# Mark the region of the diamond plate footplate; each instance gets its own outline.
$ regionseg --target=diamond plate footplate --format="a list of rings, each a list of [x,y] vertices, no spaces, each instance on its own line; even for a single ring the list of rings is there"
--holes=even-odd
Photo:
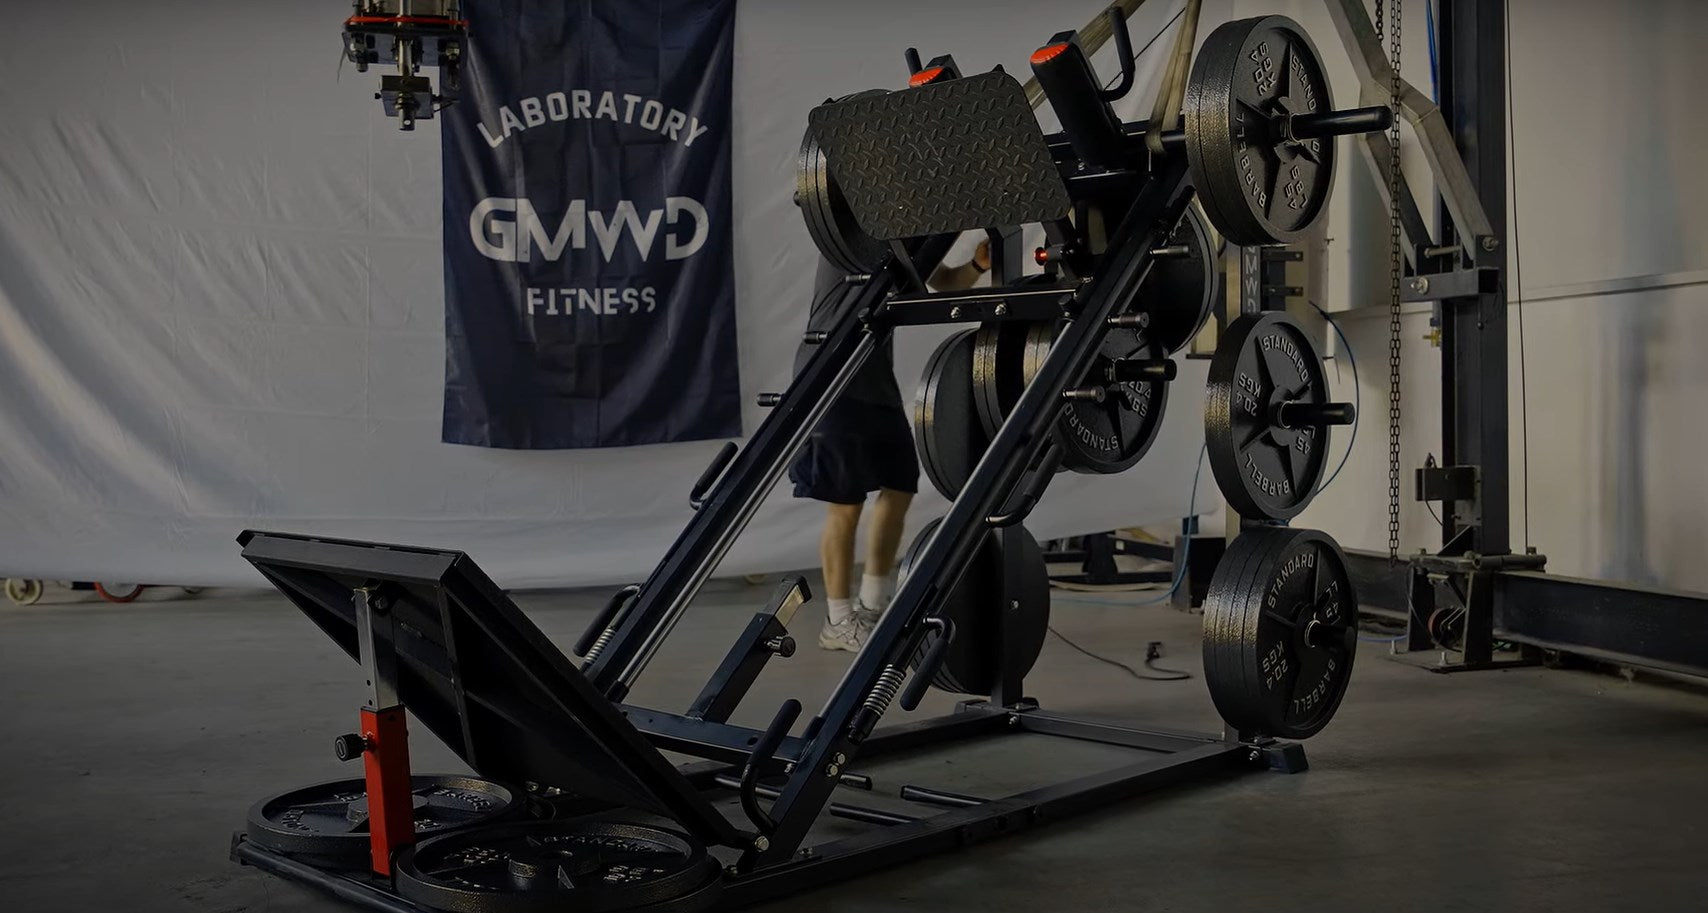
[[[811,111],[809,121],[860,229],[878,240],[891,240],[1064,218],[1072,203],[1020,84],[1005,73],[992,72],[902,91],[826,104]]]

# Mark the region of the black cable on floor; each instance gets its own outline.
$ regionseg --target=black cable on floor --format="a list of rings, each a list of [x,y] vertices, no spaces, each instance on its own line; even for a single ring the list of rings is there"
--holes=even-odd
[[[1176,681],[1190,679],[1191,674],[1183,671],[1154,667],[1155,656],[1148,656],[1144,663],[1145,668],[1162,675],[1146,675],[1133,667],[1119,661],[1102,656],[1083,647],[1058,631],[1052,626],[1048,626],[1049,632],[1076,651],[1094,660],[1120,669],[1133,678],[1143,681]]]

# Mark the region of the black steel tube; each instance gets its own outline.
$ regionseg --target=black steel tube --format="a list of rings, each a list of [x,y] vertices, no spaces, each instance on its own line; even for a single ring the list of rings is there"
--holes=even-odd
[[[410,902],[334,873],[326,872],[284,856],[266,851],[245,840],[233,846],[232,855],[241,862],[278,876],[296,880],[356,905],[385,913],[423,913],[423,909]]]
[[[989,801],[985,799],[913,785],[904,785],[900,791],[900,798],[909,801],[945,807],[958,808],[975,807]]]
[[[883,825],[892,825],[910,823],[918,819],[914,817],[846,803],[832,802],[827,807],[828,813],[835,817]],[[758,797],[775,800],[780,794],[780,790],[770,786],[756,785],[752,790]],[[729,775],[720,775],[714,778],[717,785],[730,789],[741,790],[741,781]]]
[[[880,322],[867,326],[867,315],[875,313],[895,283],[889,258],[882,267],[849,297],[824,343],[818,347],[773,412],[763,421],[729,466],[721,482],[675,541],[641,589],[611,641],[586,671],[592,683],[615,701],[623,696],[786,469],[789,462],[832,403],[879,344],[890,338],[891,327]],[[929,275],[954,241],[954,236],[930,238],[916,248],[914,271]]]
[[[1377,132],[1388,129],[1392,124],[1392,110],[1386,106],[1367,107],[1310,114],[1291,115],[1287,120],[1287,131],[1294,140],[1305,140]]]
[[[1275,423],[1285,428],[1298,428],[1350,424],[1356,419],[1356,409],[1352,403],[1316,403],[1304,401],[1285,401],[1276,406]]]
[[[1059,392],[1089,371],[1107,333],[1109,317],[1131,300],[1153,263],[1150,251],[1162,245],[1192,199],[1184,156],[1167,156],[1120,221],[1102,270],[1081,292],[1079,313],[1065,327],[936,531],[924,548],[883,616],[819,715],[821,721],[773,811],[779,825],[766,850],[744,860],[754,864],[774,863],[794,855],[835,782],[821,774],[836,754],[853,753],[858,737],[849,727],[872,685],[889,665],[906,660],[902,654],[929,610],[958,583],[972,555],[987,532],[984,522],[1026,471],[1038,449],[1044,447],[1063,408]]]

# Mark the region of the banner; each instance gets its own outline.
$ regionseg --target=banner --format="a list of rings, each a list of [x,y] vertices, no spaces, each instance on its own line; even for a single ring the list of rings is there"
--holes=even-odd
[[[730,127],[734,0],[469,0],[470,39],[461,99],[443,113],[444,230],[447,346],[443,431],[445,442],[507,448],[545,449],[621,446],[739,436],[740,404],[732,261]]]

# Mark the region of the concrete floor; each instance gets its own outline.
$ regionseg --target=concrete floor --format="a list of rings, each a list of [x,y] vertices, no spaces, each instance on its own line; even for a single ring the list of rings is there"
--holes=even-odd
[[[1331,727],[1307,744],[1313,769],[1302,775],[1261,774],[1164,793],[1013,838],[833,886],[767,910],[1099,910],[1216,911],[1703,910],[1708,887],[1703,822],[1708,796],[1708,695],[1581,673],[1531,670],[1439,677],[1381,657],[1383,645],[1365,643],[1349,695]],[[253,801],[271,791],[360,773],[331,758],[331,739],[348,728],[361,695],[356,667],[281,597],[240,592],[161,602],[176,591],[156,590],[130,606],[110,606],[60,592],[55,603],[0,614],[0,911],[330,911],[350,909],[309,890],[227,862],[228,839]],[[1219,727],[1201,682],[1139,682],[1050,640],[1029,685],[1048,708],[1199,730]],[[882,790],[906,781],[991,792],[1041,782],[1069,763],[1109,766],[1095,751],[1064,752],[1056,740],[1021,736],[996,750],[974,746],[871,771]],[[637,688],[636,703],[683,707],[767,589],[716,582]],[[1166,608],[1094,603],[1059,594],[1054,623],[1068,637],[1135,663],[1149,639],[1165,642],[1165,664],[1197,671],[1197,619]],[[801,693],[810,711],[835,681],[848,656],[805,649],[760,681],[745,720],[761,724],[785,696]],[[560,645],[575,639],[603,593],[525,595],[519,601]],[[419,771],[460,769],[437,741],[418,728],[413,748]],[[939,695],[920,712],[943,712],[954,699]]]

